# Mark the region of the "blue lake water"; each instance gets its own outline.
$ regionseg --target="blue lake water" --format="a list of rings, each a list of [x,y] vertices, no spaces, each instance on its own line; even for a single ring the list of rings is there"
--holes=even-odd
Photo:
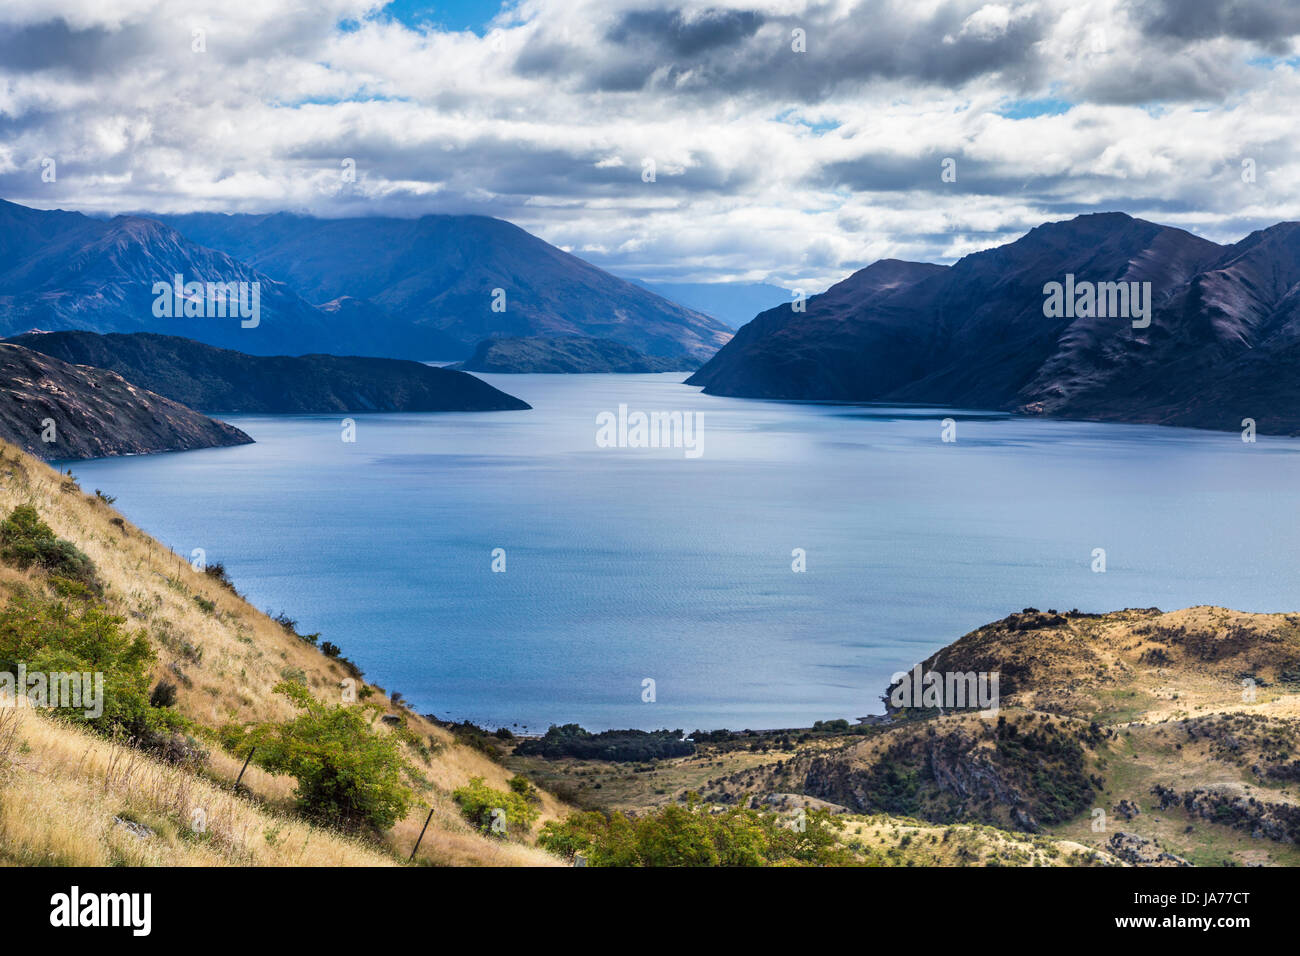
[[[945,410],[776,403],[708,397],[670,375],[481,376],[535,406],[527,412],[356,415],[356,442],[341,441],[341,416],[226,416],[258,441],[254,446],[72,464],[84,487],[117,495],[120,510],[182,555],[203,547],[257,607],[285,611],[358,662],[372,681],[403,693],[422,713],[535,729],[572,720],[590,728],[772,728],[878,712],[888,677],[980,625],[1027,606],[1103,611],[1132,606],[1218,604],[1254,611],[1296,610],[1300,563],[1300,441],[1265,437],[1248,445],[1235,433],[1020,419]],[[702,412],[702,455],[689,459],[681,449],[597,448],[595,416],[622,403],[632,410]],[[956,442],[942,443],[940,418],[956,418]],[[491,571],[494,548],[506,550],[506,573]],[[806,573],[791,571],[794,548],[806,550]],[[1106,573],[1092,571],[1094,548],[1106,549]],[[655,680],[655,702],[642,702],[645,678]]]

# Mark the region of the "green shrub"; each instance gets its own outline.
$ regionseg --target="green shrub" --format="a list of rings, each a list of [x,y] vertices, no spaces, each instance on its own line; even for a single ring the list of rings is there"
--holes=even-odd
[[[98,604],[76,608],[35,595],[20,593],[6,606],[0,609],[0,672],[14,674],[21,663],[28,673],[103,674],[102,715],[87,718],[83,709],[61,709],[55,713],[75,722],[87,723],[106,733],[123,732],[146,743],[155,735],[175,729],[177,723],[163,710],[150,706],[149,675],[156,656],[143,631],[131,635],[120,630],[124,619],[111,615]]]
[[[537,844],[570,859],[581,852],[590,866],[707,866],[842,865],[853,861],[848,849],[838,845],[837,833],[842,824],[825,810],[806,811],[799,827],[792,826],[795,818],[735,806],[717,814],[697,807],[694,799],[685,806],[672,805],[631,819],[618,811],[607,815],[599,812],[577,813],[562,821],[551,821],[543,826]]]
[[[256,747],[254,762],[271,772],[291,774],[299,782],[295,793],[302,811],[313,818],[344,827],[368,826],[385,830],[407,814],[413,796],[402,778],[406,766],[400,751],[401,741],[393,735],[375,731],[366,716],[376,709],[371,706],[328,705],[316,700],[302,684],[286,681],[277,685],[274,691],[285,695],[301,712],[289,721],[248,726],[228,725],[220,733],[223,746],[241,755]]]
[[[506,828],[500,826],[500,816],[495,811],[502,811],[506,823],[529,830],[541,811],[524,796],[515,790],[512,782],[512,791],[497,790],[487,786],[482,777],[472,777],[468,784],[455,790],[452,795],[467,820],[485,832],[498,834],[504,836]]]
[[[52,575],[81,583],[93,589],[98,589],[94,566],[90,559],[70,542],[57,537],[51,528],[41,520],[35,508],[29,505],[19,505],[0,525],[0,558],[23,569],[36,566]]]
[[[521,796],[531,803],[540,803],[541,798],[537,789],[529,779],[520,774],[516,774],[509,779],[508,784],[512,792]]]

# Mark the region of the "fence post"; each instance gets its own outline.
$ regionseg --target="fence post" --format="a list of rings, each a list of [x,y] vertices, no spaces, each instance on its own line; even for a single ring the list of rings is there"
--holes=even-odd
[[[434,811],[431,806],[425,823],[408,859],[408,864],[413,862],[416,853],[430,822]]]
[[[235,784],[235,788],[238,789],[243,776],[256,749],[254,745],[246,759]]]

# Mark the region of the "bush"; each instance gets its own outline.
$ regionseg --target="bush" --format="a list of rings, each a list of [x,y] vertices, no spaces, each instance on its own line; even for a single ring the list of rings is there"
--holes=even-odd
[[[468,721],[462,722],[454,722],[440,721],[434,714],[425,714],[427,720],[450,731],[457,742],[480,752],[493,761],[501,761],[504,755],[498,743],[499,737]]]
[[[163,679],[155,687],[150,696],[150,705],[157,708],[167,708],[175,705],[177,698],[177,685]]]
[[[509,779],[508,784],[512,792],[521,796],[530,803],[541,803],[541,798],[537,789],[529,779],[519,774],[516,774]]]
[[[843,824],[825,810],[806,811],[801,828],[791,827],[792,817],[735,807],[718,814],[699,809],[694,798],[685,806],[672,805],[632,819],[620,813],[587,812],[572,815],[563,822],[551,821],[543,826],[537,844],[570,859],[581,852],[590,866],[755,866],[778,865],[842,865],[853,861],[850,852],[837,844],[837,833]]]
[[[70,542],[57,537],[49,526],[41,521],[35,508],[29,505],[19,505],[0,525],[0,558],[23,569],[36,566],[52,575],[81,583],[97,591],[98,585],[93,564],[90,559]]]
[[[273,773],[287,773],[299,781],[295,794],[303,813],[327,823],[349,827],[367,825],[382,831],[406,815],[413,796],[402,780],[405,767],[397,736],[374,731],[365,715],[378,709],[371,706],[327,705],[315,699],[303,685],[286,681],[277,685],[274,691],[285,695],[302,712],[290,721],[249,726],[227,725],[221,732],[222,744],[235,753],[246,754],[255,745],[254,762]]]
[[[501,814],[507,823],[529,830],[541,812],[527,798],[514,790],[508,792],[487,787],[482,777],[472,777],[468,784],[455,790],[452,795],[467,820],[485,832],[506,836],[506,828],[500,825]]]
[[[102,606],[90,605],[75,609],[63,603],[21,593],[0,611],[0,673],[15,674],[20,663],[29,674],[72,673],[102,675],[102,714],[96,717],[85,717],[85,707],[56,710],[59,715],[74,722],[87,723],[105,733],[123,732],[145,742],[156,732],[170,731],[177,721],[150,704],[149,672],[157,657],[143,633],[127,634],[120,629],[124,619],[109,614]]]
[[[228,575],[226,568],[222,562],[214,562],[205,566],[203,572],[208,577],[214,580],[219,584],[233,593],[237,593],[234,585]]]

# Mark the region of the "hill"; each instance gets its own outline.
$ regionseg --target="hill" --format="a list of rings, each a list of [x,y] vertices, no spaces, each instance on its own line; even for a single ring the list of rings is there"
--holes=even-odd
[[[237,428],[200,414],[172,400],[133,385],[114,372],[73,364],[12,344],[0,343],[0,389],[6,396],[0,407],[0,437],[41,458],[69,460],[248,444],[253,440]]]
[[[394,324],[383,310],[371,304],[316,308],[293,289],[225,253],[203,247],[157,220],[124,215],[105,221],[63,211],[47,212],[0,200],[0,335],[10,336],[34,329],[51,330],[83,329],[101,332],[162,332],[261,355],[344,350],[367,355],[438,355],[451,345],[431,329],[410,329]],[[234,283],[235,298],[207,286]],[[181,276],[182,296],[178,310],[174,277]],[[203,283],[186,292],[187,283]],[[161,283],[173,291],[158,292]],[[249,318],[237,310],[246,305]]]
[[[74,364],[109,369],[131,382],[190,407],[225,413],[315,413],[361,411],[478,411],[527,409],[531,406],[467,374],[407,360],[334,355],[254,356],[181,338],[148,333],[106,334],[71,332],[27,333],[7,341]]]
[[[842,807],[849,812],[910,817],[941,825],[974,823],[1069,840],[1141,865],[1298,863],[1300,850],[1300,614],[1246,614],[1210,606],[1165,613],[1153,608],[1101,614],[1027,610],[972,632],[919,664],[923,674],[1000,674],[1000,707],[988,716],[960,709],[892,709],[893,722],[804,749],[783,760],[762,761],[710,780],[705,796],[789,791]]]
[[[127,700],[143,692],[153,745],[97,731],[93,725],[32,708],[0,708],[0,863],[58,865],[404,865],[430,810],[434,812],[416,862],[450,865],[555,865],[560,859],[535,847],[530,825],[496,836],[468,818],[462,806],[476,779],[504,799],[511,774],[463,738],[397,705],[333,648],[298,634],[286,617],[275,621],[240,598],[217,564],[200,571],[127,521],[103,498],[11,446],[0,442],[0,519],[29,506],[63,543],[44,551],[89,571],[80,584],[39,564],[23,567],[3,525],[0,533],[0,657],[19,646],[26,659],[39,654],[40,641],[53,636],[68,654],[83,631],[101,648],[131,640],[110,679],[123,681],[133,667],[144,667],[142,683],[117,683],[112,700]],[[405,813],[387,828],[330,826],[303,811],[303,783],[254,759],[235,788],[246,753],[226,749],[234,727],[285,726],[305,713],[276,687],[297,686],[332,713],[350,679],[358,700],[347,713],[363,720],[368,747],[393,747],[402,760],[401,782],[413,795]],[[533,805],[543,822],[567,811],[554,797],[536,791]]]

